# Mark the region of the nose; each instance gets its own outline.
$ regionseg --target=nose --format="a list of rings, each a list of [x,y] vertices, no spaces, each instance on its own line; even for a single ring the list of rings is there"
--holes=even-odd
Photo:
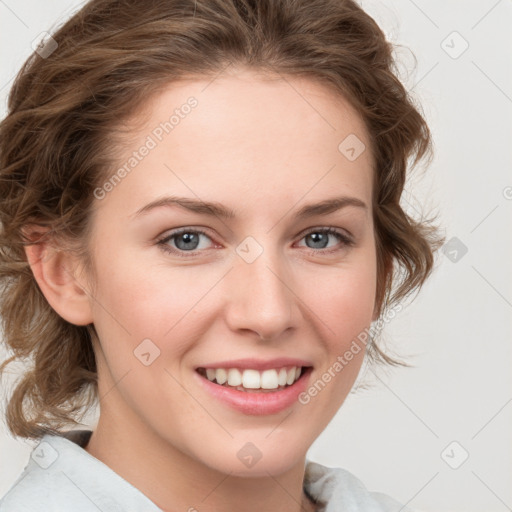
[[[226,301],[227,307],[227,322],[233,331],[247,330],[257,333],[263,340],[270,340],[278,338],[287,331],[297,327],[299,311],[298,304],[298,298],[294,290],[291,273],[279,254],[266,249],[251,264],[240,258],[235,258],[235,266],[227,277]]]

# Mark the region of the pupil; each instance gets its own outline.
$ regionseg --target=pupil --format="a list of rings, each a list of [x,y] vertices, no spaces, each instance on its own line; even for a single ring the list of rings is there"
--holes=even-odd
[[[180,235],[179,235],[176,242],[176,245],[181,249],[185,248],[186,249],[192,247],[190,246],[194,244],[194,242],[198,242],[197,238],[198,238],[196,234],[190,233],[184,233]],[[184,240],[184,244],[179,243],[182,240]],[[179,246],[182,245],[181,247]]]
[[[309,235],[312,239],[313,239],[314,243],[322,242],[323,241],[324,243],[327,239],[327,238],[326,234],[322,233],[313,233]],[[324,244],[319,248],[323,248],[325,247],[325,243]]]

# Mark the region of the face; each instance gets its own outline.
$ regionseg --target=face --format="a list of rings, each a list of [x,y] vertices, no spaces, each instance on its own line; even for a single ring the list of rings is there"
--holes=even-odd
[[[245,69],[215,78],[174,83],[147,104],[147,115],[118,161],[126,169],[96,191],[90,248],[96,272],[90,308],[100,343],[96,346],[100,384],[109,395],[101,414],[133,430],[133,436],[149,437],[217,471],[264,476],[284,471],[299,461],[335,414],[352,387],[365,353],[353,351],[350,362],[344,356],[360,333],[371,325],[376,289],[376,259],[371,207],[372,166],[368,139],[361,119],[345,100],[323,86],[305,79],[260,76]],[[340,197],[347,198],[334,208],[310,208]],[[251,454],[261,458],[253,468],[243,462]],[[208,379],[224,379],[224,369],[230,388]],[[293,367],[302,367],[299,379],[294,382]],[[341,144],[349,136],[355,153]],[[185,198],[181,203],[171,202],[170,198]]]

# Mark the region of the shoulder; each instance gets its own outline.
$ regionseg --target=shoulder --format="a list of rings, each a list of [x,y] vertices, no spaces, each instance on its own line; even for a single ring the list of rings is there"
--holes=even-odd
[[[340,510],[351,512],[399,512],[412,512],[411,510],[386,494],[378,492],[372,492],[367,489],[360,479],[345,469],[339,468],[331,468],[318,463],[306,460],[304,484],[304,489],[320,507],[321,512],[334,512]]]
[[[0,512],[39,512],[53,510],[53,507],[61,506],[62,491],[65,487],[65,483],[58,474],[46,473],[33,468],[30,462],[10,489],[0,501]]]
[[[134,512],[159,512],[159,508],[137,489],[108,467],[88,453],[83,447],[91,433],[76,431],[61,436],[45,435],[33,450],[22,473],[7,493],[0,501],[0,512],[49,512],[65,510],[73,510],[73,512],[89,512],[130,510]]]
[[[45,435],[33,449],[24,470],[0,501],[0,512],[31,512],[48,511],[66,505],[76,498],[73,492],[72,483],[65,471],[66,465],[71,461],[79,462],[80,454],[69,441],[53,436]],[[76,508],[77,511],[90,510],[86,508]]]

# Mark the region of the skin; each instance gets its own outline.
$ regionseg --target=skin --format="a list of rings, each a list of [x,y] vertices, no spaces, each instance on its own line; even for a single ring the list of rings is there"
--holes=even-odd
[[[337,149],[341,141],[353,133],[369,147],[369,139],[361,119],[344,98],[310,79],[260,75],[248,69],[234,69],[218,77],[180,81],[150,99],[131,139],[118,156],[121,166],[161,121],[193,95],[199,104],[118,184],[102,199],[95,200],[90,246],[96,276],[87,275],[72,254],[45,245],[27,247],[27,255],[42,292],[59,315],[76,325],[94,324],[99,337],[94,344],[99,373],[100,419],[86,450],[113,469],[164,510],[239,511],[279,510],[289,512],[314,509],[302,492],[306,451],[335,415],[353,385],[365,354],[363,349],[306,405],[297,402],[281,413],[259,416],[245,415],[212,398],[196,383],[193,367],[215,361],[249,357],[268,359],[285,356],[305,358],[313,364],[310,384],[320,377],[375,318],[376,258],[371,205],[372,185],[372,161],[369,148],[351,162]],[[149,202],[169,194],[222,203],[236,213],[234,220],[190,212],[177,206],[157,208],[138,217],[133,214]],[[208,232],[187,258],[165,252],[155,241],[180,227],[200,228]],[[303,206],[341,195],[356,197],[367,204],[367,209],[349,206],[327,215],[298,220],[294,213]],[[326,249],[305,233],[308,229],[331,227],[351,236],[355,245],[346,247],[335,235],[329,235]],[[250,235],[264,250],[250,265],[236,253],[237,246]],[[134,350],[147,337],[160,349],[160,355],[147,367],[134,354]],[[240,462],[236,452],[248,441],[261,451],[262,458],[250,469]],[[179,253],[179,236],[166,244]]]

